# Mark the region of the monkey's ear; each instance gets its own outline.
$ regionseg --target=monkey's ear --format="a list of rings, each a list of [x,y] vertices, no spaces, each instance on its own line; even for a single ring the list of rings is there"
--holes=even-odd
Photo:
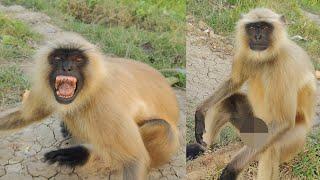
[[[284,15],[283,15],[280,16],[280,21],[284,24],[288,23],[286,21],[286,19]]]

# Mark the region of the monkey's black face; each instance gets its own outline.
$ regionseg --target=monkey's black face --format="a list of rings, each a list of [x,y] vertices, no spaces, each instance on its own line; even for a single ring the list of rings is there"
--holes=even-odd
[[[56,49],[50,54],[48,59],[51,66],[51,71],[49,77],[49,82],[52,89],[55,97],[58,102],[62,104],[68,104],[72,102],[76,97],[80,90],[82,89],[84,80],[83,71],[84,66],[87,64],[87,58],[82,50],[76,49]]]
[[[250,23],[245,25],[246,32],[249,38],[249,48],[255,51],[261,51],[265,50],[270,46],[271,42],[271,36],[273,31],[273,27],[270,23],[264,22],[257,22],[253,23]]]

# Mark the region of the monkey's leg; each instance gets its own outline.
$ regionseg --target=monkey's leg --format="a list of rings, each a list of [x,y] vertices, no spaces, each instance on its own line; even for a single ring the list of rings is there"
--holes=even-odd
[[[244,167],[248,165],[248,163],[255,159],[256,152],[257,151],[247,146],[244,146],[231,161],[223,170],[221,175],[219,178],[219,180],[236,180],[237,177],[243,169]]]
[[[114,121],[109,121],[110,128],[107,130],[102,126],[105,124],[94,124],[94,127],[101,127],[92,129],[90,133],[87,134],[91,147],[83,146],[79,146],[50,152],[45,155],[46,160],[51,163],[57,162],[69,166],[76,166],[85,164],[88,160],[89,155],[94,154],[101,158],[106,160],[117,167],[122,170],[123,178],[125,180],[137,179],[142,180],[146,179],[150,160],[149,155],[145,147],[139,131],[138,127],[133,120],[121,117]]]
[[[266,180],[275,180],[279,179],[279,174],[280,156],[280,152],[278,148],[276,147],[270,147],[263,153],[260,156],[258,168],[258,174],[257,179]],[[263,168],[265,169],[260,169]]]
[[[160,119],[153,119],[151,120],[147,120],[145,121],[141,124],[139,124],[140,128],[139,128],[143,141],[151,159],[151,167],[157,167],[163,164],[168,162],[179,146],[179,139],[177,130],[172,127],[167,121]]]
[[[255,133],[256,130],[261,130],[261,128],[256,128],[255,125],[263,125],[262,131],[265,127],[267,131],[268,130],[266,125],[259,122],[263,121],[255,117],[251,106],[248,100],[246,95],[239,93],[235,93],[235,94],[221,102],[220,108],[220,112],[223,112],[230,122],[234,126],[241,132],[242,129],[253,131],[250,133]],[[244,146],[239,152],[225,168],[222,173],[220,179],[228,180],[231,179],[236,179],[238,175],[243,169],[246,166],[253,160],[254,160],[260,151],[248,146]]]
[[[261,155],[261,157],[259,161],[258,172],[258,178],[256,179],[278,179],[279,177],[279,170],[278,168],[280,163],[283,162],[288,161],[302,149],[305,143],[308,130],[304,124],[297,124],[294,128],[290,130],[282,137],[278,140],[270,150],[269,149]]]
[[[295,128],[287,130],[281,130],[282,132],[277,134],[277,135],[273,135],[274,133],[271,133],[273,136],[271,136],[264,146],[260,147],[259,149],[255,149],[251,147],[245,146],[239,152],[224,169],[220,177],[220,180],[235,179],[245,167],[257,157],[266,152],[265,157],[262,157],[262,163],[260,167],[264,166],[264,169],[267,170],[271,167],[271,171],[265,172],[261,174],[267,177],[273,177],[272,173],[273,174],[278,174],[278,167],[274,167],[279,164],[280,160],[282,155],[286,156],[285,150],[288,150],[287,147],[296,148],[295,145],[301,145],[301,137],[296,139],[289,136],[295,137],[293,133],[297,134],[302,132],[306,133],[306,129],[300,127],[297,129]],[[290,149],[291,153],[291,156],[295,150]],[[307,136],[303,135],[301,136],[304,138]],[[272,153],[271,158],[269,155]],[[278,147],[284,148],[282,149]]]
[[[243,123],[248,122],[250,119],[255,120],[254,114],[253,114],[251,106],[248,100],[246,95],[241,93],[236,93],[225,99],[209,110],[206,115],[205,122],[201,123],[200,121],[196,121],[196,126],[195,135],[199,144],[202,142],[202,146],[196,144],[192,144],[187,146],[187,152],[193,152],[189,154],[195,155],[199,155],[203,150],[203,146],[211,145],[218,134],[225,124],[229,122],[235,126],[239,131],[241,128]],[[257,124],[255,123],[250,121],[253,124]],[[194,158],[193,156],[189,158]]]
[[[206,150],[207,146],[210,146],[213,142],[215,138],[219,133],[222,128],[230,119],[230,113],[226,112],[226,111],[223,106],[225,99],[224,101],[218,104],[209,110],[206,115],[205,122],[201,123],[198,121],[196,121],[195,128],[195,138],[196,136],[197,143],[188,144],[186,150],[188,159],[193,159],[200,155],[201,154]]]
[[[217,104],[236,92],[241,86],[243,84],[244,80],[240,80],[237,78],[230,78],[230,79],[226,81],[219,87],[218,88],[213,95],[204,101],[197,109],[195,113],[195,135],[196,141],[204,146],[206,146],[205,142],[203,141],[202,136],[204,132],[206,124],[204,119],[207,119],[207,111]],[[234,76],[237,77],[239,76]]]
[[[0,130],[11,130],[21,128],[30,124],[36,121],[42,120],[44,118],[50,115],[52,110],[49,108],[47,106],[37,94],[32,91],[29,92],[29,91],[24,94],[23,99],[23,103],[19,107],[10,109],[4,112],[0,113]]]

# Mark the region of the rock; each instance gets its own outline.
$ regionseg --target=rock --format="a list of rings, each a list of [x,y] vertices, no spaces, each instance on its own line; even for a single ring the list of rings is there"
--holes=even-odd
[[[296,36],[291,37],[292,40],[297,41],[306,41],[306,39],[299,35],[294,35]]]

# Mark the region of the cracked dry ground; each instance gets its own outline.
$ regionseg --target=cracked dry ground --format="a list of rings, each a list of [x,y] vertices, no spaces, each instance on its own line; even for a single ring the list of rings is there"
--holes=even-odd
[[[42,161],[43,155],[46,152],[62,147],[69,146],[75,142],[71,139],[64,140],[60,132],[60,126],[59,128],[60,119],[54,116],[49,118],[42,123],[33,125],[11,135],[1,135],[0,150],[0,179],[3,180],[52,179],[107,179],[117,179],[117,173],[108,171],[97,171],[93,168],[78,168],[72,169],[55,165],[48,165]],[[149,179],[184,179],[185,175],[185,114],[186,110],[185,99],[185,91],[177,90],[176,91],[181,110],[181,117],[179,126],[180,132],[180,138],[181,146],[178,152],[168,164],[158,169],[153,169],[149,174]],[[50,17],[42,13],[30,11],[20,6],[13,6],[5,7],[0,4],[0,12],[4,13],[10,16],[23,21],[31,26],[34,31],[43,35],[46,39],[50,39],[56,33],[62,31],[61,29],[51,23]],[[20,65],[22,69],[28,71],[32,64],[32,61],[27,61]]]
[[[214,34],[213,30],[209,28],[206,24],[201,21],[197,23],[191,16],[187,24],[187,45],[186,49],[187,55],[187,112],[187,139],[190,134],[193,134],[193,126],[189,125],[194,121],[194,114],[196,106],[213,93],[216,88],[226,79],[231,70],[233,43],[231,39]],[[211,152],[209,151],[195,160],[187,162],[187,179],[193,180],[217,178],[223,167],[230,161],[232,157],[242,146],[242,144],[237,142],[218,149],[215,149]],[[247,168],[246,172],[244,172],[242,178],[247,179],[252,179],[255,175],[256,172],[251,168]],[[317,98],[317,113],[315,122],[319,123],[320,109],[320,91],[318,87]],[[285,174],[283,177],[287,177]]]

